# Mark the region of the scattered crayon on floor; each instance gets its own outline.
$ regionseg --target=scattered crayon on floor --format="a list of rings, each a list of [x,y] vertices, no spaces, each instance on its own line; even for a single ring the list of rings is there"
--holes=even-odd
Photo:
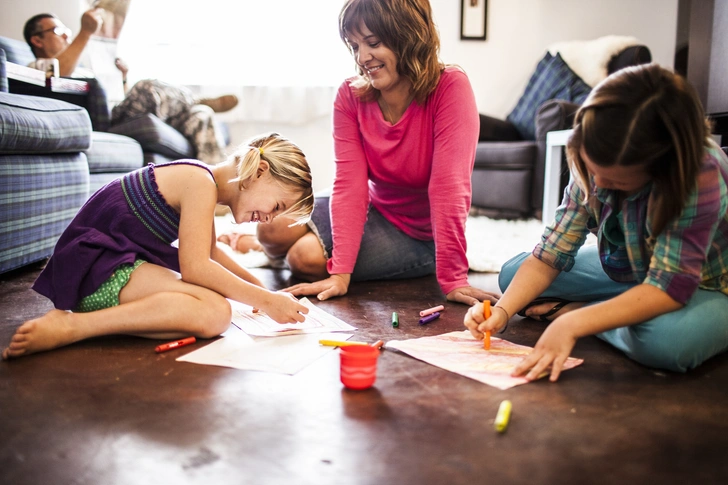
[[[445,309],[443,305],[439,305],[425,310],[420,311],[420,317],[424,317],[428,315],[432,314],[436,312],[440,312]]]
[[[510,418],[512,407],[512,403],[508,400],[503,400],[500,405],[494,422],[494,427],[497,432],[501,433],[505,431],[508,426]]]
[[[419,325],[424,325],[430,323],[440,317],[440,312],[436,312],[425,316],[419,320]]]

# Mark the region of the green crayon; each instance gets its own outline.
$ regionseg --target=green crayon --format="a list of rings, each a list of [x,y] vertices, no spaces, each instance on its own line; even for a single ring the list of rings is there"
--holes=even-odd
[[[397,312],[393,312],[392,315],[392,326],[395,328],[399,327],[399,320]]]

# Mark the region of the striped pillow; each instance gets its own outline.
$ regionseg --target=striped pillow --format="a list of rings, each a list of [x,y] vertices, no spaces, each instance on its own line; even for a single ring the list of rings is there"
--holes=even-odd
[[[535,118],[536,112],[540,105],[551,99],[561,99],[581,105],[592,89],[584,81],[571,70],[558,53],[554,56],[547,52],[543,59],[539,62],[534,73],[531,77],[523,94],[515,107],[507,117],[520,133],[524,140],[535,140]]]

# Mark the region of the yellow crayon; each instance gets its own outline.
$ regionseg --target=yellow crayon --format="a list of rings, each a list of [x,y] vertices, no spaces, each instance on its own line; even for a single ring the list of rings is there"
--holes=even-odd
[[[508,400],[503,400],[500,405],[494,422],[494,427],[496,431],[501,433],[505,431],[509,423],[512,407],[512,403]]]
[[[339,347],[357,345],[370,345],[364,342],[354,341],[340,341],[320,339],[318,344],[325,346],[335,346]]]

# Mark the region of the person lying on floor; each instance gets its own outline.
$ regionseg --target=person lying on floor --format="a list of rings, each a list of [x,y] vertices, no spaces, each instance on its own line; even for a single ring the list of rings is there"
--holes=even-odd
[[[532,253],[520,254],[504,264],[498,280],[504,295],[484,322],[482,304],[469,309],[463,322],[476,339],[504,328],[513,313],[551,321],[531,353],[517,367],[512,375],[523,375],[531,381],[550,368],[550,381],[556,381],[578,338],[594,334],[638,362],[650,367],[685,372],[728,348],[728,158],[712,140],[697,93],[684,78],[653,64],[621,70],[598,84],[577,113],[567,151],[573,177],[568,186],[561,206]],[[582,247],[589,231],[597,236],[598,245]]]
[[[208,99],[196,99],[188,89],[155,79],[138,81],[131,89],[127,90],[126,80],[128,67],[122,59],[116,59],[115,64],[123,76],[125,99],[111,110],[111,124],[115,125],[143,114],[153,114],[183,134],[196,149],[196,158],[209,164],[216,164],[224,160],[225,141],[214,119],[214,113],[228,111],[238,104],[237,96],[230,94]],[[69,39],[72,32],[54,14],[44,13],[31,17],[24,26],[24,38],[37,58],[56,58],[59,62],[59,73],[61,77],[94,78],[94,72],[80,65],[80,60],[92,35],[98,33],[102,27],[104,9],[93,8],[82,13],[80,33],[71,41]],[[35,68],[35,61],[28,66]],[[102,107],[106,112],[108,117],[108,108]]]

